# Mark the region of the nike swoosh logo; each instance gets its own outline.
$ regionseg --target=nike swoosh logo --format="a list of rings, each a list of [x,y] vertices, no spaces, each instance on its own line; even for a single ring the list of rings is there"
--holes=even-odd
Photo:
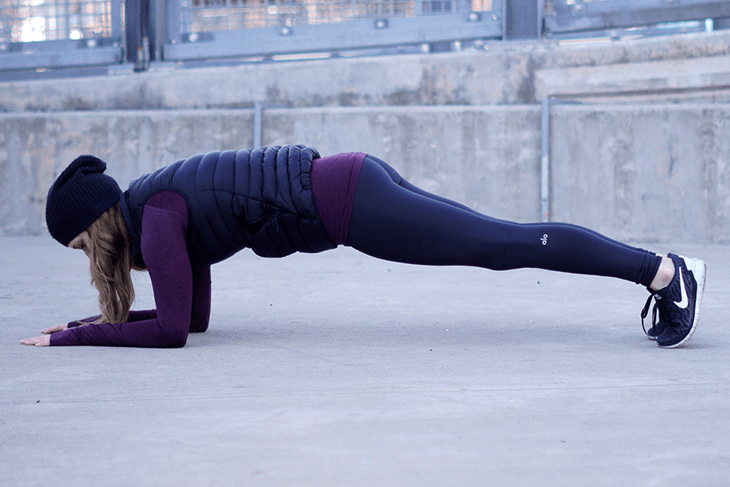
[[[675,305],[679,308],[687,308],[689,302],[688,297],[685,286],[685,282],[683,278],[682,270],[680,267],[679,272],[679,276],[681,292],[681,302],[675,302]]]

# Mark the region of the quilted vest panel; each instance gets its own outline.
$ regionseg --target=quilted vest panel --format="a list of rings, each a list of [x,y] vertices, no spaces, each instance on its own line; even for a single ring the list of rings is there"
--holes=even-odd
[[[142,216],[145,204],[152,195],[162,191],[175,191],[185,199],[189,215],[189,221],[186,239],[191,261],[195,266],[207,266],[223,260],[247,246],[262,257],[282,257],[297,251],[306,252],[318,252],[336,247],[326,234],[315,207],[310,178],[312,160],[320,156],[315,149],[299,145],[293,145],[199,154],[158,169],[131,182],[121,199],[121,207],[133,245],[135,260],[141,262],[140,243]]]

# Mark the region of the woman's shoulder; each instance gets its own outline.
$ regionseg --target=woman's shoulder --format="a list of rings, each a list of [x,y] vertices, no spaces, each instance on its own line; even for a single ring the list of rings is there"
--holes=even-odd
[[[150,209],[158,210],[164,212],[178,214],[186,223],[188,219],[188,210],[183,196],[176,192],[172,191],[161,191],[151,196],[145,204],[145,210]]]

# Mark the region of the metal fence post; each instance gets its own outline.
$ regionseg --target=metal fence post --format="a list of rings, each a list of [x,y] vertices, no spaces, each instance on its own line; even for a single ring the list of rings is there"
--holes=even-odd
[[[263,109],[264,107],[262,103],[258,102],[254,104],[253,141],[253,148],[258,148],[262,146],[263,117]]]
[[[165,17],[165,0],[149,0],[148,18],[146,23],[149,48],[149,61],[162,61],[162,45],[165,39],[164,21]]]
[[[505,14],[506,15],[504,37],[509,40],[516,39],[532,39],[537,38],[540,30],[539,25],[542,19],[538,15],[538,4],[541,0],[503,0],[506,4]]]
[[[714,20],[714,24],[713,26],[714,30],[721,30],[730,28],[730,18],[720,18],[718,19],[712,19]]]
[[[134,62],[136,71],[143,71],[147,69],[150,59],[150,9],[150,4],[151,0],[125,0],[125,18],[127,33],[127,39],[128,51],[126,57],[127,61]]]
[[[541,162],[541,222],[548,222],[550,219],[550,111],[551,101],[549,96],[542,100],[541,135],[541,149],[542,153]]]
[[[122,16],[123,4],[122,0],[111,0],[111,37],[114,39],[119,39],[122,46],[125,46],[124,35],[125,27],[122,22]]]
[[[182,0],[166,0],[165,19],[164,18],[165,26],[164,36],[160,36],[161,38],[160,42],[163,47],[162,52],[163,60],[165,56],[164,47],[170,44],[176,44],[181,38],[182,33],[181,16]]]

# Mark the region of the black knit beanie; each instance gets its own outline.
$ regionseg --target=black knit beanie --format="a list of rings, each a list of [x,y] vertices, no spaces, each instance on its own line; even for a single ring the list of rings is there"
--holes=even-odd
[[[51,187],[48,194],[46,205],[46,221],[50,234],[65,247],[77,236],[85,230],[105,212],[120,200],[121,190],[114,179],[103,174],[107,165],[101,160],[91,155],[82,155],[77,158],[64,170]]]

